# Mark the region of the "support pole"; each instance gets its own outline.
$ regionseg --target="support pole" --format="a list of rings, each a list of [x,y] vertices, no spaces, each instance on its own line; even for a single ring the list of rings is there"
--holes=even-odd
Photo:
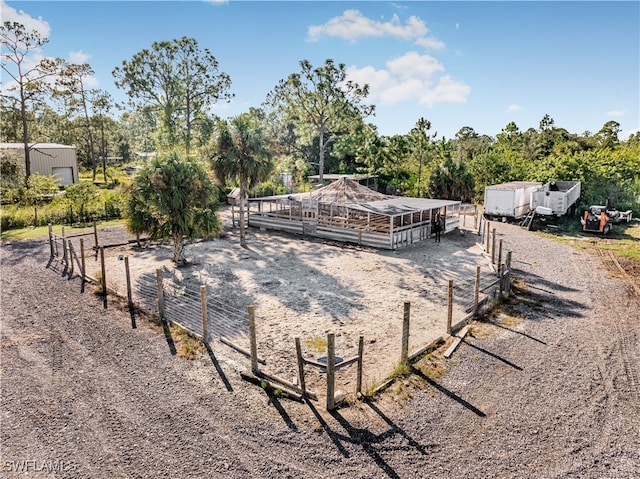
[[[492,264],[495,264],[495,259],[496,239],[496,228],[493,228],[492,231],[492,248],[491,252],[492,260]]]
[[[490,221],[487,221],[485,225],[486,226],[485,229],[486,230],[485,237],[486,243],[485,252],[487,253],[489,252],[490,228]]]
[[[299,385],[302,392],[303,396],[306,396],[306,389],[304,367],[304,361],[302,353],[300,338],[296,336],[295,339],[296,352],[298,367],[298,375]]]
[[[406,301],[404,304],[404,309],[402,331],[402,337],[401,352],[400,363],[403,364],[407,362],[408,358],[408,354],[410,321],[410,302]]]
[[[131,324],[132,328],[136,328],[136,324],[135,319],[133,303],[131,282],[130,278],[130,274],[129,261],[128,256],[125,256],[124,259],[126,279],[127,295],[127,299],[128,307],[131,317]]]
[[[61,233],[62,237],[63,253],[63,260],[65,264],[65,270],[69,269],[68,268],[68,261],[67,246],[64,226],[62,226]]]
[[[499,241],[498,264],[499,266],[502,262],[502,255],[503,245],[503,241],[502,237]]]
[[[508,253],[507,251],[505,266],[507,270],[507,286],[506,288],[507,296],[510,296],[511,290],[511,274],[512,270],[511,267],[512,257],[512,253],[510,250]]]
[[[84,245],[84,241],[81,237],[80,242],[81,264],[81,292],[84,292],[84,290],[86,279],[86,265],[85,254]]]
[[[165,322],[165,307],[164,302],[163,281],[163,277],[162,268],[157,268],[156,271],[157,295],[157,299],[158,311],[161,322]]]
[[[48,229],[50,248],[50,255],[52,259],[55,255],[54,250],[54,244],[53,235],[52,224],[48,222]]]
[[[356,394],[362,394],[362,386],[363,364],[363,359],[364,337],[362,336],[359,337],[358,352],[357,378],[356,389]]]
[[[209,341],[208,328],[207,301],[207,294],[205,285],[201,285],[200,289],[201,301],[202,326],[202,340],[205,345]]]
[[[448,280],[448,300],[447,323],[447,334],[452,335],[452,323],[453,301],[453,280]]]
[[[104,247],[100,247],[101,274],[102,291],[103,297],[103,305],[106,310],[107,307],[107,288],[106,271],[104,255]]]
[[[257,343],[256,339],[255,318],[255,311],[253,305],[249,305],[248,308],[249,325],[250,335],[250,345],[251,367],[254,374],[259,372],[258,366],[257,355]]]
[[[95,245],[95,248],[98,248],[99,245],[97,228],[96,221],[97,220],[93,220],[93,229]]]
[[[335,400],[334,396],[335,386],[335,337],[334,333],[328,333],[327,338],[327,390],[326,407],[329,412],[335,408]]]
[[[68,248],[68,254],[70,266],[68,271],[69,273],[69,278],[70,280],[73,276],[74,272],[74,257],[73,259],[74,253],[73,246],[71,240],[67,240]]]
[[[474,294],[474,317],[478,317],[479,307],[479,301],[480,279],[480,266],[477,266],[476,269],[475,281]]]

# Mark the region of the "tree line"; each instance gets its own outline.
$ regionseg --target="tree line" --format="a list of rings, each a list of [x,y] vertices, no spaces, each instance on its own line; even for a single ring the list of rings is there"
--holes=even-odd
[[[41,51],[49,40],[15,22],[4,22],[1,27],[3,84],[0,96],[0,141],[25,143],[25,182],[30,174],[29,145],[42,141],[76,145],[80,164],[93,171],[94,181],[100,166],[106,176],[105,158],[112,156],[135,160],[137,152],[153,152],[163,157],[193,162],[213,171],[220,184],[239,186],[245,194],[262,181],[280,182],[282,172],[291,174],[296,185],[304,185],[310,174],[342,173],[375,176],[382,192],[411,196],[482,202],[485,186],[515,180],[535,181],[568,180],[582,181],[583,203],[603,203],[608,199],[618,207],[640,210],[640,132],[620,141],[620,124],[608,120],[598,132],[573,133],[555,125],[551,115],[545,115],[538,125],[523,131],[512,121],[494,136],[480,135],[470,126],[462,126],[452,139],[441,137],[427,118],[418,118],[409,133],[388,136],[380,135],[371,120],[376,107],[367,103],[368,87],[348,80],[344,65],[330,59],[316,67],[306,60],[300,61],[300,71],[291,73],[276,84],[260,106],[227,120],[210,113],[212,105],[233,100],[231,77],[222,71],[214,55],[191,37],[157,42],[112,69],[115,85],[126,93],[127,102],[117,105],[107,91],[91,88],[89,80],[94,73],[89,64],[71,64],[63,60],[46,58],[34,63],[31,54]]]

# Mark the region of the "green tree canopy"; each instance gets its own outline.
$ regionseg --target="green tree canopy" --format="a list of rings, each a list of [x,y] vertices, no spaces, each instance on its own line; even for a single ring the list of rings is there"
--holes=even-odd
[[[297,139],[310,146],[316,141],[318,142],[320,184],[323,182],[325,156],[328,147],[339,134],[346,134],[361,125],[362,119],[373,113],[374,107],[360,103],[368,96],[368,85],[362,86],[346,79],[345,64],[335,64],[333,60],[327,59],[324,66],[314,68],[307,59],[300,62],[301,72],[292,74],[285,80],[281,80],[268,96],[266,104],[284,112],[282,116],[286,125],[294,124]]]
[[[224,186],[230,182],[239,185],[240,213],[239,221],[241,245],[246,245],[244,222],[244,203],[246,195],[261,181],[267,180],[273,168],[272,158],[273,152],[271,144],[264,132],[264,129],[260,121],[261,115],[255,111],[236,116],[229,121],[220,121],[212,140],[205,150],[217,179]]]
[[[217,190],[209,178],[205,169],[201,164],[191,159],[181,159],[175,152],[155,159],[138,173],[128,191],[125,212],[128,230],[136,234],[147,233],[152,240],[172,238],[174,243],[173,261],[179,264],[184,262],[184,239],[212,236],[220,231],[221,225],[216,212],[218,206],[217,199]]]
[[[225,72],[220,72],[218,62],[213,54],[207,48],[201,50],[196,39],[185,37],[170,41],[154,42],[150,49],[145,49],[135,54],[130,61],[123,61],[121,66],[114,69],[113,74],[116,79],[116,86],[126,89],[127,94],[136,105],[144,105],[154,110],[166,136],[164,144],[172,146],[178,143],[184,145],[185,153],[189,154],[194,127],[199,120],[206,117],[205,113],[211,105],[222,99],[230,100],[234,96],[227,92],[231,84],[230,78]]]

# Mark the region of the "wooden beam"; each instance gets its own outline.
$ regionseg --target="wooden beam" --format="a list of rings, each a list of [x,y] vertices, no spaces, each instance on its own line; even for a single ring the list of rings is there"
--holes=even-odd
[[[455,335],[455,339],[454,341],[445,352],[444,355],[445,358],[449,358],[453,353],[460,343],[464,338],[468,332],[468,326],[465,326],[460,332]]]

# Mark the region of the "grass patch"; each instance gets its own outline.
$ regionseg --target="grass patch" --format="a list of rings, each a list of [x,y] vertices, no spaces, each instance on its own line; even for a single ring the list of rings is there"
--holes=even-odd
[[[319,353],[325,352],[327,348],[327,342],[326,338],[316,336],[316,337],[304,339],[304,343],[309,350]]]
[[[39,226],[37,227],[29,227],[2,231],[0,236],[2,240],[18,240],[39,238],[48,236],[48,226]],[[87,232],[91,232],[93,229],[93,224],[82,224],[84,225],[65,226],[65,234],[71,234]],[[96,227],[101,228],[119,226],[126,224],[124,219],[115,219],[113,220],[98,222]],[[55,224],[53,227],[54,234],[61,235],[61,226]]]
[[[181,327],[171,324],[169,327],[175,346],[177,356],[190,360],[196,360],[200,354],[204,353],[205,348],[201,341],[193,336]]]

